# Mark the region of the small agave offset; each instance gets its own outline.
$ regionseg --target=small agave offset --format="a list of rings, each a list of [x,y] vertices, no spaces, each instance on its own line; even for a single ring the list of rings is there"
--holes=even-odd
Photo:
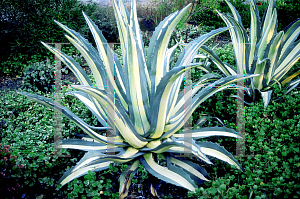
[[[74,179],[86,174],[90,171],[100,171],[108,168],[112,162],[132,164],[120,175],[120,197],[124,198],[127,194],[133,176],[140,163],[154,176],[169,183],[194,191],[198,184],[208,181],[205,169],[189,160],[177,157],[188,151],[205,163],[213,164],[206,155],[219,159],[237,167],[238,170],[243,170],[239,163],[235,160],[231,154],[218,144],[207,141],[196,141],[199,139],[214,136],[225,136],[235,138],[242,138],[241,134],[225,127],[213,127],[179,131],[198,106],[215,93],[228,88],[236,88],[234,82],[256,76],[254,75],[230,76],[220,79],[211,74],[204,75],[198,82],[193,84],[193,89],[189,92],[179,89],[187,70],[197,67],[209,72],[208,69],[196,63],[192,63],[194,57],[202,44],[216,35],[229,29],[231,27],[217,29],[196,39],[187,46],[179,57],[175,66],[170,69],[170,61],[173,53],[178,44],[171,48],[167,48],[170,37],[175,27],[189,8],[191,4],[167,17],[156,29],[151,39],[148,50],[146,55],[137,19],[136,2],[132,1],[130,14],[122,1],[117,5],[116,1],[112,2],[116,17],[123,55],[123,65],[106,42],[101,32],[90,18],[83,13],[85,19],[91,31],[97,46],[97,50],[76,32],[56,21],[55,22],[68,33],[67,38],[82,54],[87,62],[92,72],[96,85],[92,85],[91,81],[85,72],[73,58],[42,42],[44,46],[57,55],[76,76],[81,84],[72,87],[78,90],[67,93],[76,97],[83,102],[96,117],[103,127],[90,126],[66,108],[47,98],[33,94],[18,92],[47,106],[56,108],[77,125],[88,135],[82,140],[71,139],[63,140],[61,147],[86,151],[84,157],[73,167],[62,176],[59,183],[64,185]],[[160,165],[156,160],[158,153],[165,160],[167,166]],[[108,92],[105,85],[111,85],[114,91]],[[110,137],[105,136],[106,130],[114,136]],[[115,90],[115,99],[109,97]],[[186,99],[191,100],[190,104],[186,105]],[[185,137],[190,137],[190,142],[185,141]],[[111,149],[115,154],[108,153]],[[211,80],[216,82],[208,84]]]

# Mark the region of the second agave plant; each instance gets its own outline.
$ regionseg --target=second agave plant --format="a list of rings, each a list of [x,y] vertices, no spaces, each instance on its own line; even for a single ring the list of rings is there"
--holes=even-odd
[[[249,88],[246,93],[253,98],[254,102],[256,90],[261,93],[265,107],[266,108],[271,98],[272,90],[272,86],[277,83],[281,87],[286,86],[287,90],[285,94],[289,93],[290,91],[298,86],[300,82],[300,78],[292,80],[300,74],[299,68],[292,72],[291,70],[293,66],[300,58],[300,40],[296,41],[300,33],[300,20],[299,18],[294,21],[282,31],[277,33],[277,11],[275,7],[275,0],[270,0],[268,8],[265,12],[262,22],[259,16],[259,12],[254,0],[249,0],[249,4],[251,15],[250,33],[248,36],[245,29],[243,26],[240,15],[234,6],[227,0],[225,0],[229,7],[232,13],[232,16],[218,12],[228,27],[234,27],[228,31],[230,31],[233,46],[235,54],[237,68],[235,68],[226,63],[223,63],[216,54],[205,46],[201,48],[211,56],[211,60],[215,63],[222,73],[226,76],[238,74],[260,74],[252,79],[247,80],[246,84]]]
[[[242,138],[241,134],[225,127],[214,127],[194,129],[180,131],[187,120],[199,105],[217,92],[230,87],[235,88],[234,82],[255,76],[229,76],[225,78],[219,79],[213,74],[208,74],[202,77],[198,82],[194,83],[191,90],[181,90],[180,86],[184,79],[186,70],[197,67],[209,72],[207,68],[196,63],[192,63],[194,57],[203,43],[216,35],[230,28],[221,28],[201,36],[190,43],[183,51],[174,67],[170,69],[170,61],[173,53],[178,44],[168,49],[168,43],[173,30],[189,8],[190,4],[181,10],[172,14],[162,21],[156,29],[151,39],[147,53],[145,51],[137,19],[136,2],[131,1],[131,13],[128,12],[122,0],[117,5],[116,0],[112,2],[118,26],[123,56],[123,65],[106,42],[101,32],[88,16],[83,13],[85,19],[94,37],[97,50],[80,35],[66,26],[56,21],[55,22],[68,33],[67,38],[83,55],[92,72],[96,85],[93,85],[86,73],[73,58],[42,42],[44,46],[57,55],[76,76],[81,85],[73,85],[74,91],[67,93],[76,97],[83,102],[96,117],[103,127],[97,127],[89,125],[66,108],[56,103],[51,99],[28,93],[18,92],[45,105],[56,108],[77,125],[87,134],[83,140],[69,139],[63,141],[61,147],[86,151],[85,156],[60,179],[59,184],[64,185],[74,179],[86,174],[90,171],[100,171],[108,168],[112,162],[131,164],[120,176],[120,198],[125,198],[132,178],[140,163],[153,176],[169,183],[194,191],[197,186],[207,180],[208,175],[203,167],[194,163],[187,158],[177,156],[186,152],[193,154],[202,163],[213,165],[208,156],[214,157],[235,166],[238,170],[243,170],[239,163],[235,160],[231,154],[218,144],[207,141],[196,141],[199,139],[214,136],[225,136],[235,138]],[[157,153],[167,163],[164,167],[156,161]],[[109,84],[113,91],[105,88]],[[105,136],[106,131],[110,133],[110,137]],[[115,91],[115,99],[108,96],[114,96]],[[186,103],[187,99],[191,103]]]

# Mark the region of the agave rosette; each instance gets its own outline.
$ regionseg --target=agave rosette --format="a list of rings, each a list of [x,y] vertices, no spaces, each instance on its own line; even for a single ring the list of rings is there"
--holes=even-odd
[[[268,7],[261,22],[258,9],[254,0],[249,0],[249,3],[251,15],[250,34],[248,35],[242,23],[240,15],[233,5],[227,0],[225,0],[232,12],[232,16],[218,12],[220,16],[227,25],[234,28],[229,29],[235,54],[237,69],[226,63],[223,63],[216,54],[206,47],[202,47],[203,50],[210,55],[211,59],[225,76],[239,74],[261,74],[251,79],[247,80],[246,84],[250,89],[246,90],[248,95],[253,97],[253,101],[255,101],[255,90],[258,90],[261,94],[266,108],[270,100],[272,92],[272,86],[279,83],[280,87],[287,85],[287,91],[285,95],[300,84],[300,79],[292,80],[300,74],[300,71],[291,71],[292,66],[300,59],[300,41],[295,41],[300,33],[300,18],[294,21],[282,31],[277,34],[277,13],[274,0],[270,0]]]
[[[152,37],[146,55],[137,19],[136,2],[132,1],[130,14],[121,0],[117,6],[116,0],[112,2],[117,21],[123,55],[123,66],[120,62],[95,24],[89,17],[83,14],[97,45],[97,50],[76,32],[56,21],[54,21],[71,36],[66,35],[67,39],[81,52],[91,69],[96,85],[92,85],[91,81],[85,72],[73,58],[42,42],[44,46],[57,55],[77,77],[81,85],[73,85],[74,91],[67,93],[76,97],[83,102],[96,117],[104,127],[90,126],[66,108],[47,98],[33,94],[18,92],[43,104],[54,108],[60,111],[77,125],[87,134],[82,140],[70,139],[62,141],[61,148],[77,149],[86,151],[84,157],[61,178],[59,184],[64,185],[74,179],[86,174],[91,170],[96,171],[107,169],[112,162],[123,163],[129,162],[133,163],[120,175],[120,194],[122,199],[126,196],[132,178],[140,162],[154,176],[169,183],[194,191],[197,186],[207,180],[208,175],[204,168],[186,159],[175,156],[188,151],[205,163],[212,164],[208,156],[219,159],[237,167],[237,169],[243,170],[239,163],[235,160],[231,154],[218,144],[207,141],[196,141],[199,139],[214,136],[225,136],[235,138],[242,138],[241,134],[225,127],[214,127],[188,130],[177,133],[184,125],[186,120],[201,103],[217,92],[227,88],[236,88],[234,82],[255,76],[251,75],[245,77],[244,75],[230,76],[220,79],[212,74],[205,75],[198,82],[194,83],[190,93],[180,89],[180,85],[184,79],[185,71],[197,67],[209,72],[207,68],[198,63],[192,63],[194,57],[203,43],[216,35],[230,28],[221,28],[210,32],[196,39],[188,45],[179,57],[175,67],[170,68],[170,59],[176,47],[167,48],[171,34],[177,24],[189,8],[190,4],[181,10],[172,14],[159,24]],[[167,163],[167,167],[161,165],[155,160],[156,154],[162,154]],[[115,92],[115,98],[107,97],[113,93],[104,88],[106,84],[110,84]],[[103,134],[108,131],[114,136],[108,137]],[[185,142],[185,137],[191,138],[191,142]],[[186,99],[190,100],[190,104],[186,106]],[[115,154],[109,154],[109,149]],[[209,84],[210,80],[215,82]]]

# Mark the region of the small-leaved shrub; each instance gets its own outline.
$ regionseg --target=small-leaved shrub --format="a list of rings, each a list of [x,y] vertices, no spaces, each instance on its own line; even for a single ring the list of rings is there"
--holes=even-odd
[[[37,62],[45,61],[45,57],[49,57],[49,52],[40,45],[40,40],[47,42],[68,42],[62,35],[63,31],[56,26],[53,20],[58,20],[63,23],[68,23],[71,28],[83,27],[82,28],[76,29],[90,40],[93,36],[87,32],[88,28],[81,25],[85,24],[82,14],[82,10],[83,10],[90,15],[95,11],[97,7],[96,3],[89,0],[89,4],[76,0],[28,0],[24,1],[20,0],[11,0],[7,1],[1,1],[0,6],[0,38],[1,42],[0,51],[1,51],[0,58],[1,62],[0,75],[22,75],[22,67],[30,60],[32,55],[39,54]]]
[[[102,33],[109,43],[110,42],[118,42],[119,44],[119,36],[118,32],[117,25],[113,9],[112,7],[100,7],[99,5],[95,11],[92,16],[92,18],[95,18],[95,23],[102,32]]]
[[[45,62],[39,62],[28,65],[24,72],[23,73],[23,83],[24,81],[23,88],[26,89],[30,89],[34,91],[41,90],[39,91],[46,92],[50,92],[54,91],[54,85],[55,81],[54,76],[55,66],[48,60]]]

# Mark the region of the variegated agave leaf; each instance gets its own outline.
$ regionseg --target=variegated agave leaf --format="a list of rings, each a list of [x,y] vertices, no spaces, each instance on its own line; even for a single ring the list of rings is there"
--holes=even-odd
[[[290,71],[293,66],[300,58],[300,41],[295,41],[300,33],[300,18],[294,21],[282,31],[277,34],[277,11],[275,7],[275,0],[270,0],[269,5],[262,20],[260,19],[258,9],[254,0],[249,0],[251,19],[250,33],[248,36],[242,24],[240,15],[233,5],[227,0],[225,0],[232,12],[232,16],[217,12],[228,26],[233,26],[233,28],[229,29],[235,54],[237,70],[231,67],[226,66],[215,53],[204,46],[200,48],[210,55],[210,58],[225,76],[232,75],[235,73],[242,74],[260,74],[260,75],[249,80],[246,85],[252,89],[253,100],[255,100],[255,90],[258,90],[261,94],[265,107],[266,108],[271,98],[272,88],[273,84],[279,84],[281,86],[287,85],[293,79],[300,74],[299,70],[291,75]],[[296,87],[298,84],[298,79],[292,86],[288,86],[286,94]]]
[[[69,34],[67,38],[83,55],[92,72],[97,85],[92,85],[91,81],[85,72],[73,58],[42,42],[44,46],[57,55],[75,75],[78,79],[81,85],[73,85],[74,91],[67,93],[77,98],[84,103],[104,127],[95,127],[87,124],[66,108],[47,98],[33,94],[18,92],[47,106],[55,108],[60,111],[82,129],[88,135],[80,140],[63,140],[61,147],[86,151],[84,157],[72,168],[61,177],[59,184],[64,185],[74,179],[84,175],[89,171],[99,171],[107,168],[112,162],[123,163],[132,163],[120,177],[120,198],[126,197],[133,176],[140,162],[154,176],[169,183],[194,191],[197,186],[207,180],[208,175],[203,167],[184,159],[177,158],[172,154],[181,154],[188,150],[196,157],[208,164],[213,164],[206,155],[214,157],[236,166],[239,170],[243,170],[237,161],[223,148],[218,145],[208,142],[195,142],[201,138],[208,138],[212,136],[224,136],[236,138],[242,138],[242,136],[234,131],[225,127],[214,127],[190,130],[177,134],[178,130],[182,128],[187,118],[207,99],[219,91],[229,88],[239,88],[235,85],[236,81],[255,77],[255,75],[238,75],[230,70],[228,74],[235,74],[221,79],[212,74],[206,74],[200,80],[193,84],[193,89],[187,93],[179,88],[185,77],[185,71],[197,67],[209,73],[209,69],[201,63],[192,63],[199,48],[207,41],[218,34],[230,29],[230,27],[216,29],[196,39],[187,46],[179,57],[175,67],[170,68],[170,61],[176,46],[168,49],[168,45],[172,32],[191,4],[172,14],[160,23],[153,34],[147,53],[145,51],[137,19],[135,0],[131,2],[131,13],[128,12],[123,2],[119,0],[119,4],[112,0],[118,26],[123,56],[122,65],[96,25],[87,15],[83,14],[95,40],[97,50],[75,31],[56,21],[55,22]],[[155,154],[164,154],[168,167],[161,166],[154,158]],[[115,136],[111,137],[103,136],[99,130],[109,131]],[[184,141],[184,136],[191,136],[191,145]],[[192,103],[185,108],[185,99],[190,99]],[[107,84],[111,85],[113,91],[104,88]],[[115,92],[115,98],[108,97]],[[116,153],[108,153],[109,148]],[[224,69],[229,67],[220,63]]]

